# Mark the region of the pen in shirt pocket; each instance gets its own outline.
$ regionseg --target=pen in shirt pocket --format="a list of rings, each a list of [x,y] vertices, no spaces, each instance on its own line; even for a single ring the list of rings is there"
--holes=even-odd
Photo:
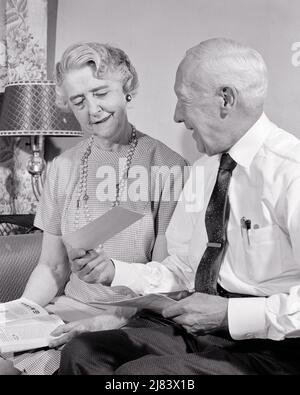
[[[250,241],[249,232],[251,229],[251,220],[243,216],[240,221],[241,221],[241,232],[243,237],[243,229],[247,230],[246,231],[248,244],[250,247]]]

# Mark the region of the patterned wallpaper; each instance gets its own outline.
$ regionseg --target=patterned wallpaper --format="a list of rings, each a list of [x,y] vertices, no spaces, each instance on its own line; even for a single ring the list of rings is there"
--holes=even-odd
[[[33,80],[47,79],[47,0],[0,0],[0,93],[4,91],[5,85],[8,81]],[[29,142],[28,138],[16,138],[0,137],[0,214],[26,214],[35,212],[36,204],[31,185],[31,178],[26,169],[26,164],[30,155]]]
[[[0,92],[3,92],[7,81],[7,66],[6,45],[6,39],[5,41],[6,33],[6,20],[5,16],[6,14],[5,10],[6,0],[0,0]]]

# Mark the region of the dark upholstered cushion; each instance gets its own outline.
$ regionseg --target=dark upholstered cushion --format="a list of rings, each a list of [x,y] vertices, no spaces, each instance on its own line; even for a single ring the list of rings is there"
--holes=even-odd
[[[43,233],[33,233],[35,234],[2,236],[0,238],[0,302],[5,302],[20,297],[25,287],[27,281],[39,258],[41,250]]]

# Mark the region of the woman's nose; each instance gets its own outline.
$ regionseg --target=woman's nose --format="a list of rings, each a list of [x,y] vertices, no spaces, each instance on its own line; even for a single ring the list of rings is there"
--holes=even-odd
[[[102,111],[102,109],[100,105],[95,102],[97,101],[91,100],[88,103],[88,110],[90,115],[94,115]]]

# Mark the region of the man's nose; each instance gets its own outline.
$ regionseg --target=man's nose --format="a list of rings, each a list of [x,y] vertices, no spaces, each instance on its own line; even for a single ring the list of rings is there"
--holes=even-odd
[[[184,121],[183,118],[181,107],[180,103],[178,102],[177,102],[174,115],[174,120],[176,123],[180,123]]]

